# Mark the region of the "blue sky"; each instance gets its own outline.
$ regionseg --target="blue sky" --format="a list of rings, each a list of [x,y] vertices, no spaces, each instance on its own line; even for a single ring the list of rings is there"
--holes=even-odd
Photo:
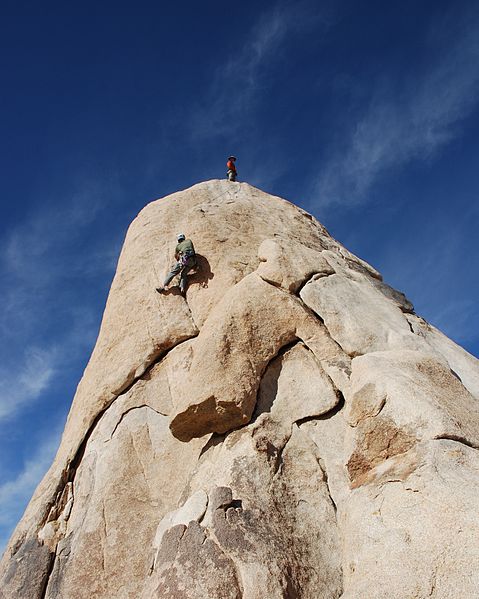
[[[408,294],[417,312],[477,356],[479,352],[479,281],[477,232],[479,223],[479,6],[473,2],[415,2],[343,1],[247,2],[122,2],[44,3],[3,0],[0,12],[0,133],[2,212],[0,227],[1,344],[0,379],[0,552],[39,480],[53,458],[74,391],[93,346],[118,255],[128,224],[147,202],[205,179],[224,177],[225,156],[236,153],[240,179],[291,200],[314,214],[344,245],[379,269],[387,282]]]

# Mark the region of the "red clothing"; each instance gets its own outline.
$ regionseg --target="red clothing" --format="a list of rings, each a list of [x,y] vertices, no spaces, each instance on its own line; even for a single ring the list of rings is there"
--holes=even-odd
[[[234,161],[230,160],[229,159],[226,165],[228,170],[232,170],[232,171],[236,172],[236,167]]]

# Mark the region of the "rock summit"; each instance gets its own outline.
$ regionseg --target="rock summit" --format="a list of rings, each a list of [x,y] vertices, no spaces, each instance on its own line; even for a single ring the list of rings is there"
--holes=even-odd
[[[379,272],[335,241],[317,220],[293,204],[243,183],[210,180],[147,205],[129,227],[106,306],[98,339],[75,396],[56,458],[36,491],[5,552],[0,567],[0,599],[340,599],[471,599],[479,594],[479,361],[418,316],[405,296],[384,283]],[[182,231],[193,239],[199,258],[184,298],[174,287],[162,295],[155,292],[172,262],[176,233]]]

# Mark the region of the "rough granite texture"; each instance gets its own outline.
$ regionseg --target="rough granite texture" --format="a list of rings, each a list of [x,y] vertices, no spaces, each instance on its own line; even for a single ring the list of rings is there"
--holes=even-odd
[[[130,226],[111,288],[96,346],[77,390],[58,453],[16,529],[0,564],[0,599],[22,599],[465,599],[479,596],[479,362],[416,314],[406,297],[383,282],[378,271],[340,246],[313,217],[286,201],[244,184],[210,180],[147,205]],[[174,287],[162,296],[154,292],[172,261],[176,234],[181,230],[192,238],[199,255],[197,271],[190,275],[186,299]]]

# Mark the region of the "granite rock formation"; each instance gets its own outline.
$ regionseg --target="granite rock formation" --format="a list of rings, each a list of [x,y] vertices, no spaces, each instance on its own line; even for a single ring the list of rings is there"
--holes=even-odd
[[[78,387],[56,458],[34,495],[7,548],[0,565],[0,599],[354,599],[471,598],[478,595],[479,582],[479,362],[416,314],[409,300],[383,282],[380,273],[336,242],[318,221],[294,205],[243,183],[210,180],[147,205],[133,222],[127,234],[93,354]],[[175,234],[181,230],[193,239],[200,258],[184,299],[175,288],[160,296],[155,291],[173,258]]]

